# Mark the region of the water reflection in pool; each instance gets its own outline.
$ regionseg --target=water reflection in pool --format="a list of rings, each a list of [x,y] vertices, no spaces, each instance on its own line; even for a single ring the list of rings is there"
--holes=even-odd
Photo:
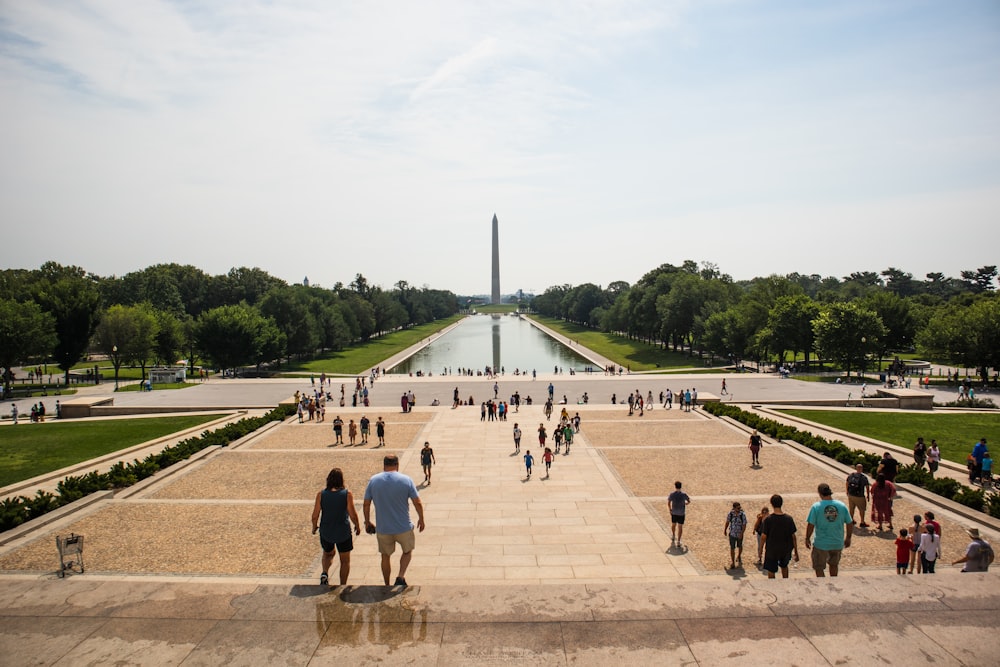
[[[594,364],[543,333],[524,319],[511,315],[476,315],[468,317],[453,329],[389,371],[393,373],[426,373],[441,374],[447,366],[452,373],[458,373],[460,368],[478,370],[491,366],[511,374],[520,369],[521,373],[542,372],[551,372],[556,365],[568,373],[572,369],[581,370]]]

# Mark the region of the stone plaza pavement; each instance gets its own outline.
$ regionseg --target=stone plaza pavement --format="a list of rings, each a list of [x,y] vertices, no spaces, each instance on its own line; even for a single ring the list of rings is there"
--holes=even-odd
[[[630,418],[625,407],[567,405],[570,415],[579,410],[584,423],[569,455],[559,455],[546,479],[535,432],[544,417],[537,403],[502,422],[481,422],[477,407],[420,408],[409,415],[381,407],[338,411],[346,420],[382,416],[387,420],[387,445],[332,446],[332,409],[325,424],[285,422],[195,462],[167,477],[95,505],[0,549],[0,664],[324,664],[332,662],[403,664],[608,664],[825,664],[995,664],[1000,646],[1000,597],[996,574],[962,574],[943,564],[935,576],[896,577],[891,537],[863,531],[846,554],[840,579],[814,579],[808,567],[808,551],[790,580],[767,580],[750,564],[730,571],[721,525],[731,499],[740,499],[751,518],[772,492],[781,490],[801,532],[819,480],[836,484],[842,473],[782,444],[766,442],[760,468],[749,468],[745,431],[700,413],[658,410]],[[406,589],[382,587],[373,537],[356,537],[348,587],[319,587],[319,548],[308,527],[312,500],[330,466],[341,466],[359,505],[367,477],[380,469],[384,452],[400,453],[402,471],[422,482],[417,452],[425,440],[432,444],[437,460],[431,485],[420,484],[428,526],[418,539]],[[86,536],[86,573],[56,579],[54,536],[72,531]],[[676,477],[694,499],[682,549],[671,545],[664,500]],[[964,548],[966,520],[941,510],[947,562]],[[510,438],[514,420],[524,429],[521,449],[536,454],[536,470],[529,481]],[[905,515],[926,505],[904,495],[898,513]]]

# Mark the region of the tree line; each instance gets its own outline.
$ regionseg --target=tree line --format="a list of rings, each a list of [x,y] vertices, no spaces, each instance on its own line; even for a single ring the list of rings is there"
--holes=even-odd
[[[712,264],[686,261],[680,266],[664,264],[647,273],[633,285],[617,280],[605,288],[592,284],[553,286],[534,298],[531,306],[541,314],[700,356],[708,352],[736,362],[784,360],[802,355],[807,365],[814,355],[836,362],[846,373],[860,369],[871,359],[880,363],[894,352],[917,350],[928,358],[975,370],[987,382],[989,369],[1000,367],[1000,297],[996,293],[997,266],[988,266],[962,272],[958,279],[930,272],[923,281],[893,266],[880,273],[858,272],[842,278],[795,274],[762,276],[748,281],[735,281]]]
[[[0,365],[4,370],[4,389],[9,392],[12,367],[53,359],[69,381],[69,371],[92,349],[106,354],[117,371],[121,364],[141,366],[144,378],[147,364],[173,365],[179,358],[206,360],[221,369],[260,364],[336,350],[387,332],[444,318],[458,312],[458,297],[449,291],[413,287],[401,279],[389,290],[371,284],[359,273],[348,286],[338,282],[333,288],[287,283],[258,268],[234,268],[224,275],[210,275],[191,265],[161,264],[121,276],[100,277],[78,267],[49,262],[36,270],[12,269],[0,271]]]

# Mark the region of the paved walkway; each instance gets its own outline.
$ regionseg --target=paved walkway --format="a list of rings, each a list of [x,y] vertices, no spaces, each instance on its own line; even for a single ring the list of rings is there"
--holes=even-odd
[[[812,500],[816,479],[838,474],[789,448],[766,444],[762,471],[733,465],[746,456],[744,434],[713,419],[655,410],[640,421],[607,400],[637,388],[644,392],[720,381],[699,376],[547,376],[535,380],[500,378],[501,391],[542,396],[549,381],[572,398],[587,390],[594,403],[580,409],[586,425],[570,456],[559,456],[548,480],[540,463],[529,481],[509,436],[515,419],[525,430],[521,449],[537,452],[535,430],[542,419],[538,403],[502,423],[481,423],[476,408],[423,408],[433,397],[450,406],[454,386],[480,400],[492,395],[492,379],[393,377],[376,382],[369,417],[383,412],[391,424],[387,449],[330,447],[329,425],[281,425],[234,448],[213,453],[168,479],[104,502],[0,550],[0,655],[2,664],[324,664],[329,662],[409,664],[674,664],[940,664],[993,665],[1000,651],[998,574],[962,574],[944,565],[936,576],[896,577],[889,566],[891,543],[869,534],[850,557],[861,560],[866,547],[878,558],[836,580],[812,578],[804,565],[788,580],[768,581],[751,568],[723,572],[715,518],[736,493],[749,505],[767,497],[777,480],[800,513]],[[306,525],[317,474],[340,464],[357,496],[386,451],[400,451],[403,470],[420,482],[417,452],[424,439],[433,443],[438,462],[431,485],[422,487],[429,527],[419,536],[407,589],[383,588],[371,538],[359,537],[349,587],[329,589],[315,585],[319,551]],[[185,407],[278,402],[309,381],[216,380],[188,390],[126,395],[131,403],[183,398]],[[672,549],[659,495],[676,475],[698,486],[699,515],[689,525],[691,549]],[[752,375],[728,377],[729,390],[743,400],[843,393],[841,387]],[[56,579],[54,534],[69,529],[88,535],[88,573]],[[945,513],[950,536],[945,559],[956,556],[964,542],[957,518]],[[418,395],[418,409],[410,416],[398,414],[398,395],[409,388]],[[361,410],[343,410],[344,418],[358,418]]]

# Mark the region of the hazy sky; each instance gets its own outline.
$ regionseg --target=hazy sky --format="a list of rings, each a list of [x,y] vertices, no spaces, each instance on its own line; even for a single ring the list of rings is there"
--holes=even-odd
[[[541,290],[555,284],[633,282],[660,263],[711,262],[737,279],[793,271],[837,276],[895,266],[922,278],[931,270],[957,277],[959,270],[1000,263],[1000,1],[825,2],[457,1],[402,2],[130,0],[82,1],[0,0],[0,266],[31,269],[50,259],[103,275],[122,274],[161,262],[189,263],[215,275],[235,266],[258,266],[290,282],[349,283],[357,273],[387,288],[400,280],[465,294],[490,292],[491,218],[499,216],[502,291]]]

